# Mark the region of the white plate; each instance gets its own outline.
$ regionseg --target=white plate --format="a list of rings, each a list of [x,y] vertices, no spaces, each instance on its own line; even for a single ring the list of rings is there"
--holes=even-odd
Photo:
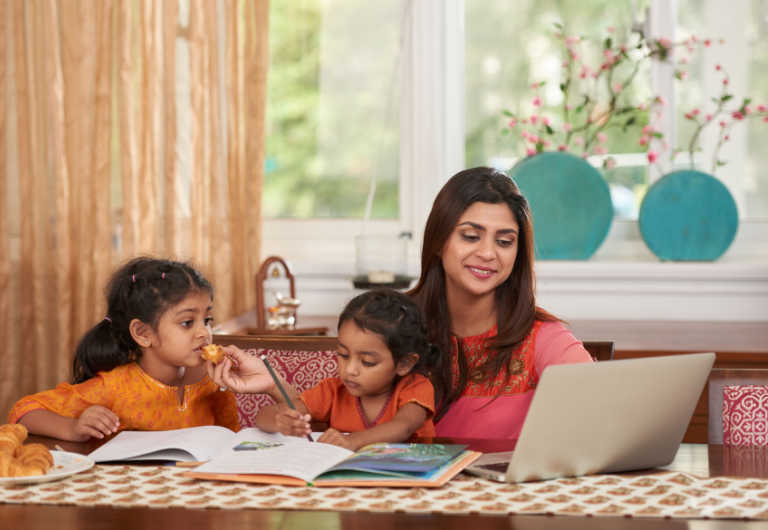
[[[11,484],[20,484],[39,483],[53,481],[61,479],[89,469],[94,466],[94,461],[88,457],[80,454],[62,451],[55,450],[51,451],[54,461],[53,467],[44,475],[20,477],[0,477],[0,485]]]

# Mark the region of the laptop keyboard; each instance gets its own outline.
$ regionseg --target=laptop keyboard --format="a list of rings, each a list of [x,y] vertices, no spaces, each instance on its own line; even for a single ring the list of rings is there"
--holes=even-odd
[[[509,462],[499,462],[501,463],[487,464],[483,464],[477,467],[500,473],[506,473],[508,468]]]

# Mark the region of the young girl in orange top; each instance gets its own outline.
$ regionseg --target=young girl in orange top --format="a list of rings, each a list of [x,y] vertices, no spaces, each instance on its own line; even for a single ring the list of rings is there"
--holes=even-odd
[[[121,430],[162,430],[214,424],[238,430],[239,424],[234,394],[222,391],[208,378],[200,349],[211,342],[212,304],[213,288],[198,271],[184,263],[150,258],[136,258],[116,271],[107,287],[107,316],[83,336],[75,353],[73,384],[62,383],[57,388],[24,397],[14,405],[9,415],[9,423],[20,422],[31,432],[67,440],[82,441],[92,437],[101,438]]]
[[[278,403],[259,411],[254,424],[265,431],[304,436],[310,433],[310,420],[330,423],[330,429],[323,433],[318,441],[342,446],[354,450],[372,442],[402,442],[414,436],[434,436],[434,392],[430,382],[425,375],[439,358],[438,351],[426,340],[426,330],[419,309],[408,296],[392,290],[383,289],[365,292],[351,300],[338,319],[338,377],[327,379],[299,395],[284,384],[297,410],[288,407],[275,385],[264,385],[264,367],[260,360],[233,349],[227,350],[232,358],[223,362],[210,373],[214,380],[238,392],[268,392]]]

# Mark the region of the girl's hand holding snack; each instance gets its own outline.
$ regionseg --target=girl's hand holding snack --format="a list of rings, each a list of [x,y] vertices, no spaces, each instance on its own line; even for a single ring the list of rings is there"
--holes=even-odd
[[[290,407],[284,403],[277,404],[277,410],[274,419],[278,431],[287,435],[303,437],[311,434],[311,429],[310,425],[311,417],[309,414],[303,413]]]
[[[257,356],[247,354],[239,348],[230,345],[223,348],[225,355],[222,361],[216,364],[206,360],[206,368],[209,376],[216,384],[238,393],[261,393],[266,392],[275,384],[262,360]]]
[[[85,441],[92,437],[101,439],[118,431],[120,423],[118,416],[109,409],[102,406],[95,405],[86,409],[73,423],[73,435],[71,439],[75,441]]]

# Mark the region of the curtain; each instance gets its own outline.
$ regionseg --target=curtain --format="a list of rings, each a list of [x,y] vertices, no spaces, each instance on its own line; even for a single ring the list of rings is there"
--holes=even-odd
[[[0,343],[5,350],[0,368],[0,408],[5,414],[16,399],[70,379],[73,353],[80,336],[105,315],[104,287],[111,273],[120,263],[139,254],[190,261],[215,285],[214,316],[221,321],[253,308],[255,296],[254,276],[259,265],[261,198],[264,161],[264,117],[266,92],[268,0],[35,0],[1,0],[0,7]]]

